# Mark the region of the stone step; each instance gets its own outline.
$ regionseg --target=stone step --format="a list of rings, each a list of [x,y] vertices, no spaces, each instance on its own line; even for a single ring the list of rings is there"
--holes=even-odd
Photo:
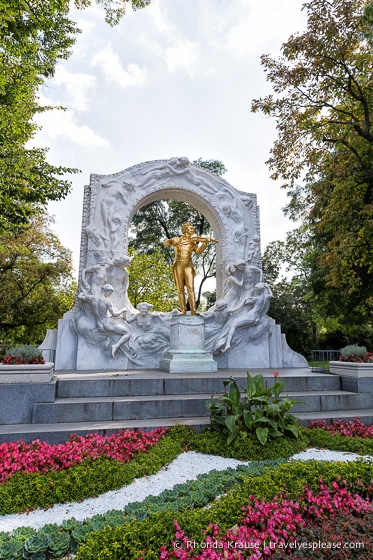
[[[148,395],[170,395],[207,393],[211,394],[224,391],[223,381],[233,377],[237,380],[240,386],[245,386],[247,370],[220,370],[216,373],[204,374],[170,374],[154,370],[139,372],[89,372],[82,374],[78,372],[70,373],[57,373],[57,398],[87,397],[106,397]],[[280,375],[284,382],[286,391],[312,391],[337,390],[341,389],[341,382],[340,377],[335,375],[311,372],[309,368],[300,368],[296,370],[288,368],[280,369]],[[274,382],[273,370],[251,370],[251,375],[263,374],[265,381],[270,387]]]
[[[101,435],[109,435],[124,430],[135,430],[150,431],[160,427],[166,428],[179,424],[193,426],[198,432],[209,425],[209,417],[196,417],[194,418],[168,418],[133,420],[112,421],[92,422],[74,422],[43,424],[26,424],[0,425],[0,441],[7,442],[17,441],[21,439],[27,443],[30,443],[36,439],[52,444],[64,443],[68,440],[71,434],[75,434],[83,436],[89,433],[97,433]]]
[[[52,403],[35,403],[32,422],[38,424],[60,422],[81,422],[104,421],[133,420],[152,418],[209,416],[206,404],[212,396],[207,394],[179,395],[169,395],[114,397],[67,398],[57,399]],[[300,401],[306,404],[295,404],[291,412],[303,412],[337,410],[344,410],[366,408],[371,405],[371,396],[368,392],[360,394],[346,391],[337,390],[335,391],[312,391],[284,392],[283,396],[287,396],[296,401]]]
[[[163,428],[180,424],[194,426],[198,432],[209,425],[209,417],[203,416],[190,418],[166,418],[135,420],[91,422],[74,422],[43,424],[17,424],[0,426],[0,440],[6,442],[22,440],[30,444],[35,438],[52,444],[63,443],[67,441],[71,434],[77,434],[83,436],[89,433],[98,433],[102,435],[110,435],[119,431],[128,429],[132,430],[139,429],[145,431],[150,431],[159,427]],[[303,426],[307,426],[311,422],[318,419],[323,420],[328,424],[337,420],[351,421],[358,416],[365,425],[373,424],[373,408],[364,410],[358,409],[341,411],[337,410],[298,413],[294,414]]]

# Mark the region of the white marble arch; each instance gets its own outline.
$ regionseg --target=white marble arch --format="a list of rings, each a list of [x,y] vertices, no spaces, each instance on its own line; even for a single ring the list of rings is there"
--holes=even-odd
[[[77,299],[73,309],[59,321],[55,370],[101,370],[158,369],[163,355],[170,345],[170,325],[172,314],[149,312],[146,320],[137,320],[136,311],[128,299],[127,289],[130,276],[127,269],[131,261],[126,255],[128,247],[128,231],[133,217],[140,208],[154,201],[164,199],[176,199],[192,205],[206,217],[217,240],[217,304],[203,314],[206,347],[221,368],[272,367],[304,367],[308,362],[288,347],[279,326],[266,315],[272,293],[263,278],[260,256],[260,221],[256,195],[239,191],[220,177],[198,166],[191,164],[187,157],[174,157],[169,159],[146,162],[110,175],[91,175],[90,184],[84,189],[81,248]]]
[[[220,297],[227,267],[230,263],[240,260],[251,261],[255,266],[260,266],[260,235],[259,212],[255,194],[244,193],[234,188],[222,178],[198,166],[189,163],[188,158],[172,158],[168,160],[160,160],[143,163],[111,175],[91,175],[90,185],[85,187],[79,283],[83,269],[96,263],[100,257],[117,255],[127,251],[128,241],[128,229],[135,213],[142,207],[156,200],[169,199],[180,200],[193,206],[205,216],[213,230],[214,236],[219,242],[216,247],[217,257],[217,296]],[[177,163],[180,159],[185,162],[180,173]]]

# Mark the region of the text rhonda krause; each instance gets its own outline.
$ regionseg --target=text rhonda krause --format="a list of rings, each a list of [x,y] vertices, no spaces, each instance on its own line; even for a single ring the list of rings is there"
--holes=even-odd
[[[295,550],[310,549],[314,550],[321,549],[364,549],[365,546],[363,542],[353,542],[347,541],[343,542],[339,541],[334,542],[328,541],[297,541],[284,543],[271,541],[221,541],[217,540],[206,542],[199,542],[195,540],[188,540],[186,541],[175,541],[174,546],[177,549],[183,548],[186,544],[186,548],[217,549],[258,549],[263,548],[276,549],[291,549]]]

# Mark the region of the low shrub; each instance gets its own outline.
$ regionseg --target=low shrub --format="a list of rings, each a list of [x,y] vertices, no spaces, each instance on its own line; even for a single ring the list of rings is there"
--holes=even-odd
[[[318,428],[309,430],[307,435],[309,444],[310,446],[338,451],[357,453],[361,455],[373,455],[373,439],[370,439],[358,437],[350,437],[339,434],[331,434],[326,430]]]
[[[240,436],[227,445],[226,437],[223,433],[206,431],[201,434],[196,434],[190,444],[189,448],[202,453],[215,455],[247,461],[254,461],[269,460],[279,458],[287,458],[306,449],[308,441],[303,430],[299,430],[299,439],[281,438],[277,438],[269,442],[264,446],[260,443],[255,434],[245,434],[244,437]]]
[[[2,363],[6,365],[36,364],[44,364],[45,361],[40,350],[32,345],[19,345],[8,349],[6,354],[2,360]]]
[[[343,362],[362,363],[373,363],[373,352],[367,352],[367,348],[363,346],[351,345],[341,348],[341,353],[339,361]]]

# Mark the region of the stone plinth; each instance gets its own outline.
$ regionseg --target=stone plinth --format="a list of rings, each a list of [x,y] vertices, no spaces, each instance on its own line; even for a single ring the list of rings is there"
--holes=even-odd
[[[172,373],[205,373],[217,371],[217,362],[215,362],[211,353],[206,352],[204,338],[204,321],[202,317],[198,316],[193,316],[184,315],[172,317],[170,327],[170,349],[164,355],[160,363],[160,370]]]
[[[48,362],[44,364],[7,365],[1,364],[0,367],[0,384],[9,384],[20,383],[24,384],[33,383],[48,383],[52,380],[54,368],[54,364],[52,362]]]

